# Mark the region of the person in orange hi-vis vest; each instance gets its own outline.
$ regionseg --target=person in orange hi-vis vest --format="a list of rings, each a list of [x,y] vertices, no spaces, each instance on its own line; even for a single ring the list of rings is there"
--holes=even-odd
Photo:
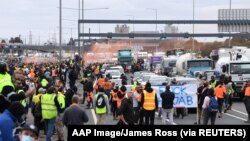
[[[28,75],[31,79],[35,79],[35,76],[34,69],[31,69],[29,75]]]
[[[218,118],[221,118],[222,116],[222,109],[224,101],[224,98],[226,93],[226,89],[222,82],[218,82],[218,86],[214,89],[215,95],[217,97],[219,106],[219,114]]]
[[[117,94],[119,90],[119,87],[118,86],[116,87],[115,88],[111,90],[111,102],[112,106],[111,104],[111,110],[113,114],[113,120],[116,120],[117,118],[117,101],[118,97]]]
[[[106,95],[109,97],[107,98],[110,98],[110,94],[112,87],[112,83],[107,79],[109,78],[105,78],[105,80],[102,84],[103,87]]]
[[[103,86],[103,82],[105,82],[105,80],[102,74],[99,79],[97,81],[97,85],[103,87],[102,84]]]
[[[245,83],[242,89],[242,90],[244,93],[244,99],[243,99],[245,106],[248,116],[248,119],[244,122],[246,123],[250,123],[250,80],[246,83]]]
[[[120,108],[122,100],[125,98],[126,94],[126,90],[127,90],[125,86],[123,86],[125,85],[121,86],[120,91],[118,91],[117,96],[118,96],[117,101],[117,108]]]
[[[145,125],[154,125],[155,114],[155,110],[159,109],[158,108],[157,95],[154,89],[151,88],[151,84],[149,83],[148,82],[145,86],[145,90],[144,88],[141,100],[142,107],[144,111],[145,117]]]

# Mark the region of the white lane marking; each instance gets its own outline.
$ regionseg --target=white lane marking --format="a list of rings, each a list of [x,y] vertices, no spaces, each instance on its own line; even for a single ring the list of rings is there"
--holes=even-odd
[[[94,121],[95,126],[97,123],[97,119],[94,109],[91,109],[91,111]]]
[[[234,111],[244,115],[248,116],[248,114],[238,110],[234,109],[231,110]]]
[[[237,116],[231,114],[225,113],[224,112],[225,115],[239,119],[243,121],[247,121],[247,120]]]
[[[160,114],[157,112],[154,113],[158,116]],[[166,121],[170,123],[169,119],[165,119]],[[177,125],[177,123],[173,122],[173,125]],[[163,118],[162,115],[161,118]]]

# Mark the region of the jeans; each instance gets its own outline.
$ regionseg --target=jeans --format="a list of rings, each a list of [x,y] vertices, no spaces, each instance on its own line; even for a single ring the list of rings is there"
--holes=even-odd
[[[219,113],[222,113],[222,109],[224,100],[224,98],[218,98],[219,109]]]
[[[58,140],[63,140],[63,133],[64,135],[63,130],[62,115],[63,114],[59,114],[57,118],[56,119],[56,124],[55,124],[57,136],[58,136]]]
[[[75,81],[70,81],[70,87],[72,90],[75,86]]]
[[[167,115],[170,123],[171,124],[173,125],[174,124],[173,121],[173,108],[171,109],[163,109],[162,107],[162,115],[163,115],[162,119],[162,123],[165,125],[166,125],[166,121],[167,117]]]
[[[54,119],[45,119],[45,123],[46,133],[46,141],[51,141],[51,138],[53,133],[54,127],[56,120],[56,118],[52,118]]]
[[[243,100],[245,105],[246,110],[248,115],[248,120],[250,120],[250,96],[245,96]]]
[[[224,98],[225,105],[225,109],[226,109],[230,106],[229,103],[229,99],[231,95],[226,94]]]
[[[210,112],[206,109],[204,109],[203,112],[203,125],[207,125],[210,118],[211,120],[211,125],[214,125],[215,124],[216,116],[217,112]]]
[[[134,115],[135,119],[135,123],[138,123],[139,119],[139,107],[133,107]]]
[[[145,125],[154,125],[155,111],[156,110],[144,110],[145,118]]]

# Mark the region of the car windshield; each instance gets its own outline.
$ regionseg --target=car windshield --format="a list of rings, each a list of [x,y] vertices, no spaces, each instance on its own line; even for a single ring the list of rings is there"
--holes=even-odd
[[[165,67],[176,67],[176,60],[172,60],[168,61],[165,61],[165,65],[164,63]]]
[[[230,73],[233,74],[250,74],[250,63],[246,63],[242,64],[236,63],[238,64],[231,64],[230,67]]]
[[[198,61],[189,61],[188,63],[188,67],[211,67],[211,64],[209,60],[200,60]]]
[[[120,72],[112,71],[108,73],[113,76],[114,75],[120,75]]]
[[[144,83],[145,82],[149,80],[151,76],[144,76],[143,79]]]
[[[162,85],[163,83],[167,83],[167,79],[165,78],[158,78],[154,79],[150,79],[149,81],[151,84],[152,85]]]
[[[139,77],[140,73],[141,72],[135,72],[134,74],[134,78]]]

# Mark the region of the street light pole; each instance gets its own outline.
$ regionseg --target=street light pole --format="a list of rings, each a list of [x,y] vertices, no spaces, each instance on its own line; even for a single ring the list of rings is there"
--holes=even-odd
[[[82,0],[82,20],[84,20],[84,0]],[[81,56],[81,53],[83,49],[84,52],[84,37],[83,35],[83,48],[81,51],[80,49],[79,56]],[[81,26],[83,26],[82,30],[83,32],[82,33],[84,34],[84,22],[83,25]]]
[[[125,16],[129,16],[133,18],[133,22],[134,22],[135,19],[135,16],[133,15],[127,15]],[[134,24],[134,23],[133,24],[133,33],[135,31]]]
[[[193,0],[193,21],[195,20],[195,0]],[[195,42],[193,41],[195,41],[194,37],[192,39],[192,49],[194,53],[195,46]],[[193,25],[193,35],[194,35],[195,27],[193,22]]]
[[[229,0],[229,20],[231,20],[231,0]],[[231,37],[229,35],[229,47],[231,47]],[[231,25],[229,23],[229,34],[231,34]]]
[[[78,53],[80,53],[80,47],[81,49],[80,42],[80,25],[79,21],[78,21],[77,25],[78,23]],[[79,20],[80,20],[80,16],[81,12],[80,14],[81,10],[80,12],[81,6],[80,5],[81,1],[79,0],[78,3],[78,9],[79,7],[78,14],[78,20]],[[74,54],[75,56],[75,51]]]
[[[155,9],[156,14],[156,22],[158,20],[158,11],[159,10]],[[157,22],[156,23],[156,33],[158,31],[158,27]]]
[[[156,23],[155,31],[157,35],[158,29],[157,21],[158,19],[158,10],[155,8],[146,8],[149,10],[154,10],[155,11]],[[156,44],[156,52],[158,52],[158,48]]]
[[[60,4],[59,13],[59,60],[61,64],[62,61],[62,0],[59,0],[59,6]]]

